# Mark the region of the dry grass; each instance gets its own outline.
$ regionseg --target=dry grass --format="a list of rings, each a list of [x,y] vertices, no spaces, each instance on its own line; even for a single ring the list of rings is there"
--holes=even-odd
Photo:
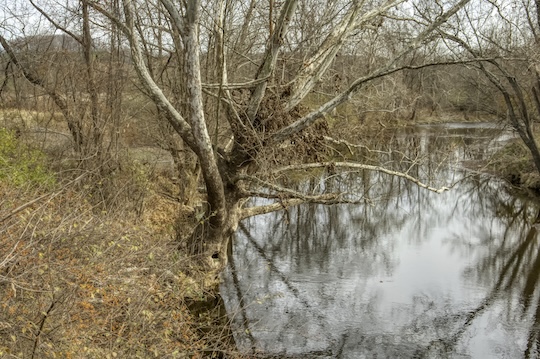
[[[214,303],[214,293],[207,293],[208,279],[195,261],[180,250],[182,246],[177,239],[177,230],[189,232],[191,223],[177,218],[189,218],[193,210],[174,200],[176,187],[165,173],[170,171],[159,166],[163,154],[150,152],[117,154],[121,165],[111,172],[70,167],[69,157],[50,150],[51,140],[50,133],[65,131],[55,118],[25,110],[5,110],[0,113],[0,129],[5,128],[0,146],[0,252],[0,358],[198,358],[224,355],[235,358],[232,340],[221,305],[194,310],[198,303]],[[40,146],[29,134],[38,133],[42,125],[48,134],[42,139],[46,146]],[[69,142],[57,144],[67,154],[69,150]],[[61,172],[52,174],[48,163]],[[49,173],[57,179],[49,181]],[[42,167],[50,170],[37,172]]]
[[[17,189],[0,182],[0,190],[3,194],[0,205],[0,357],[5,358],[197,358],[210,356],[209,341],[216,342],[229,334],[217,325],[215,316],[191,313],[186,303],[208,295],[202,291],[204,276],[197,272],[191,260],[177,250],[172,224],[179,213],[188,209],[154,194],[148,195],[144,212],[141,216],[119,211],[112,213],[97,210],[89,198],[90,193],[73,184],[61,190]],[[41,200],[10,216],[14,209],[40,196]]]

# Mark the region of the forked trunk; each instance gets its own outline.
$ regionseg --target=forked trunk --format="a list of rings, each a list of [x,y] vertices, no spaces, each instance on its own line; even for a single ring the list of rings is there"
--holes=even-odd
[[[193,213],[194,229],[187,240],[186,244],[190,253],[199,258],[199,264],[206,270],[213,279],[219,279],[219,275],[225,268],[232,253],[233,238],[241,219],[242,206],[244,202],[238,195],[238,191],[230,191],[226,193],[227,204],[222,213],[218,213],[212,212],[209,206],[205,208],[200,208]],[[216,216],[223,219],[219,222],[213,221]]]

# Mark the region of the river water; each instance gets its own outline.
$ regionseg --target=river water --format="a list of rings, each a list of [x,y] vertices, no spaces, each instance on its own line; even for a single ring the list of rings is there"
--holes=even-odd
[[[423,189],[408,181],[376,172],[324,173],[293,185],[319,193],[339,189],[350,193],[351,198],[365,198],[365,203],[352,205],[304,205],[285,211],[254,217],[243,222],[235,240],[234,253],[221,289],[234,328],[237,345],[247,353],[257,353],[279,357],[342,358],[536,358],[540,335],[540,251],[538,239],[539,207],[537,202],[510,193],[503,182],[491,177],[462,169],[476,165],[512,135],[486,124],[420,126],[385,136],[385,141],[374,142],[391,146],[394,150],[364,151],[366,161],[372,161],[374,156],[386,166],[403,170],[436,186],[453,185],[452,190],[439,194]]]

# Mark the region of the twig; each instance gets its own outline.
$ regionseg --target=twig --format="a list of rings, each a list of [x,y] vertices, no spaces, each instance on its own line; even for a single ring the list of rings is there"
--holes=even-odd
[[[221,84],[221,88],[225,90],[243,89],[247,89],[252,88],[263,82],[268,80],[271,76],[267,76],[262,78],[243,83],[236,83],[222,84],[218,83],[206,84],[202,84],[203,88],[210,89],[219,89]]]
[[[13,254],[17,248],[19,244],[19,242],[17,242],[12,249],[5,257],[1,263],[0,261],[0,268],[4,267],[5,266],[15,257]]]
[[[53,300],[50,305],[48,309],[43,315],[38,331],[35,338],[32,352],[31,359],[34,359],[36,352],[37,346],[39,342],[40,336],[43,331],[43,328],[45,324],[45,322],[50,313],[53,309],[56,302]]]

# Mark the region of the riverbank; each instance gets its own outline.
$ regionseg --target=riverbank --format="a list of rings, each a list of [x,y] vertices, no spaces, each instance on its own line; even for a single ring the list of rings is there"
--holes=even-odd
[[[540,176],[533,163],[530,152],[521,140],[517,137],[509,141],[488,160],[474,163],[465,161],[464,165],[476,171],[486,172],[505,180],[518,189],[540,196]],[[386,131],[393,131],[413,126],[432,125],[443,125],[448,123],[457,124],[491,123],[495,126],[500,125],[500,121],[493,122],[493,116],[480,113],[468,113],[460,111],[431,112],[424,109],[418,111],[414,121],[404,118],[384,123],[372,119],[365,123],[353,124],[349,127],[341,128],[337,120],[331,120],[332,131],[336,131],[341,137],[346,138],[352,143],[365,142],[363,130],[372,135],[385,137],[380,135]],[[540,133],[535,137],[540,138]]]
[[[23,147],[12,138],[0,141],[4,148],[11,142],[7,171],[0,173],[0,190],[3,194],[0,204],[0,271],[0,357],[12,358],[21,357],[112,358],[117,357],[140,358],[157,357],[164,358],[243,357],[236,350],[222,302],[204,289],[209,287],[205,273],[200,270],[196,260],[180,249],[179,235],[189,232],[190,217],[194,217],[195,209],[180,203],[172,180],[147,164],[159,163],[146,151],[149,159],[140,160],[141,153],[132,150],[122,162],[123,171],[103,177],[95,177],[90,171],[71,176],[49,170],[47,155]],[[525,148],[517,141],[504,149],[489,163],[488,170],[498,176],[506,176],[510,182],[540,189],[540,178],[526,171],[531,168]],[[364,143],[361,138],[374,129],[373,133],[394,127],[403,128],[411,123],[404,120],[382,124],[347,123],[342,129],[336,122],[333,130],[346,132],[351,143]],[[421,122],[440,123],[460,119],[460,114],[449,114]],[[100,199],[112,194],[115,202],[104,205]],[[381,136],[377,144],[386,146],[389,138]],[[57,162],[53,167],[63,169]]]
[[[146,211],[140,216],[121,211],[97,211],[88,199],[89,193],[74,186],[58,187],[52,190],[17,188],[1,183],[0,190],[3,194],[0,211],[0,358],[57,358],[196,358],[211,357],[212,352],[230,351],[229,357],[234,357],[232,339],[222,324],[223,314],[211,308],[193,310],[192,303],[208,295],[204,290],[204,273],[199,273],[193,259],[179,251],[170,226],[178,212],[178,206],[152,194],[146,199]]]
[[[178,217],[188,217],[194,210],[164,195],[168,180],[158,174],[153,175],[133,162],[125,161],[121,172],[100,177],[91,171],[83,171],[71,176],[54,169],[45,153],[27,146],[16,138],[15,134],[5,131],[0,134],[0,302],[0,358],[178,358],[237,357],[225,314],[216,306],[201,308],[196,303],[212,302],[211,294],[206,292],[206,274],[199,270],[195,259],[178,249],[177,232],[189,229],[175,226],[187,226],[188,222],[176,222]],[[103,204],[108,191],[114,195],[114,202]]]
[[[488,172],[507,181],[514,186],[520,189],[529,191],[540,197],[540,175],[536,169],[532,160],[530,153],[526,147],[518,138],[510,142],[494,154],[485,167]]]

